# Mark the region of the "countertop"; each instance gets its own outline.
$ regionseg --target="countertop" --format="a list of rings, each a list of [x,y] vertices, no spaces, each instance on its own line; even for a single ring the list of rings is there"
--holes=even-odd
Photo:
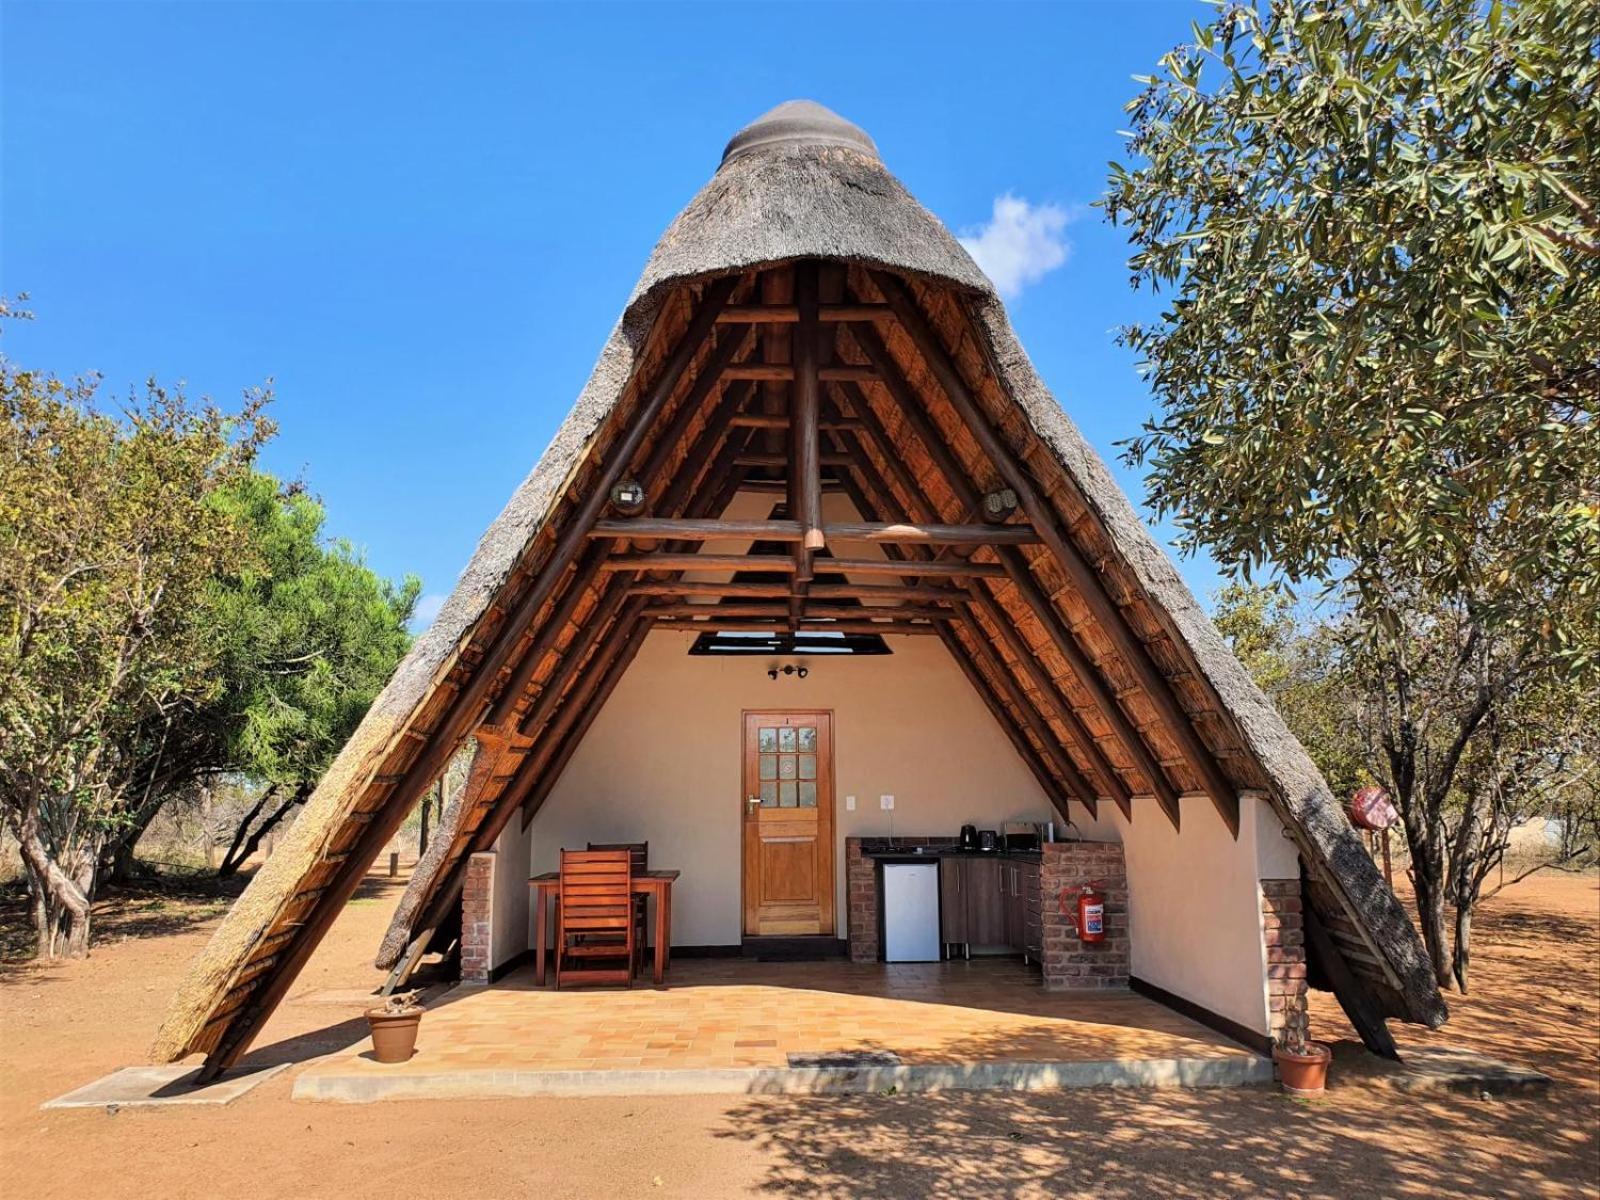
[[[955,842],[916,845],[892,842],[885,839],[862,839],[862,855],[882,862],[913,863],[960,857],[1040,862],[1042,858],[1041,850],[998,850],[992,851],[964,850]]]

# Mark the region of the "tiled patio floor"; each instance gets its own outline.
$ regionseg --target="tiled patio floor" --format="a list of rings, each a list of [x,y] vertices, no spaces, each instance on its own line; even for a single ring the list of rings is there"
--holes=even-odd
[[[491,988],[454,990],[424,1018],[416,1055],[408,1064],[383,1066],[366,1057],[368,1048],[316,1062],[303,1072],[300,1094],[317,1094],[317,1079],[481,1076],[492,1072],[685,1072],[790,1067],[789,1054],[814,1055],[854,1051],[892,1052],[903,1064],[1050,1064],[1128,1061],[1258,1060],[1251,1052],[1169,1009],[1132,993],[1069,994],[1044,992],[1036,973],[1011,960],[929,964],[772,963],[679,959],[671,967],[666,989],[535,989],[530,971],[519,971]]]

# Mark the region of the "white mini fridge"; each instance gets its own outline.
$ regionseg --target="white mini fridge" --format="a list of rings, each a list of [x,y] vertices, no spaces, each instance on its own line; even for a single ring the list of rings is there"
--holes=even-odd
[[[940,957],[939,863],[935,860],[924,863],[885,863],[882,867],[882,904],[884,931],[884,959],[889,962],[939,961]]]

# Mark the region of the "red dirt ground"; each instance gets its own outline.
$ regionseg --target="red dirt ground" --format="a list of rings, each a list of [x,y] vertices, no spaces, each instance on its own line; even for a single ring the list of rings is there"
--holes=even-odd
[[[173,988],[214,927],[219,904],[185,900],[119,905],[101,925],[110,935],[85,963],[0,968],[0,1194],[6,1197],[423,1196],[789,1196],[919,1197],[1034,1196],[1572,1197],[1600,1195],[1600,886],[1594,876],[1536,877],[1506,891],[1483,910],[1473,996],[1451,998],[1454,1019],[1439,1035],[1395,1025],[1405,1044],[1450,1043],[1540,1068],[1557,1080],[1544,1098],[1407,1097],[1363,1086],[1338,1089],[1320,1102],[1293,1102],[1272,1090],[774,1098],[727,1097],[433,1102],[338,1106],[290,1101],[291,1069],[224,1110],[40,1111],[39,1103],[121,1066],[141,1062]],[[359,992],[376,984],[369,960],[398,894],[398,882],[373,876],[318,952],[251,1057],[302,1059],[362,1037]],[[1317,1028],[1323,1037],[1350,1038],[1337,1010],[1319,1001]]]

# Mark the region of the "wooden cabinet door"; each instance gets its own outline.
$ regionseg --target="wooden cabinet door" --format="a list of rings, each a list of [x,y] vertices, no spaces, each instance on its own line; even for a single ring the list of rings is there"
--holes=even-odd
[[[743,756],[743,928],[747,936],[832,934],[835,930],[834,897],[833,771],[830,712],[745,712]]]
[[[958,858],[943,858],[940,864],[941,941],[948,944],[966,943],[968,939],[968,917],[966,904],[965,873],[965,860]]]
[[[968,942],[975,946],[1005,945],[1004,899],[1001,869],[1003,865],[998,859],[973,857],[965,860],[966,871],[964,877],[968,901]]]
[[[1019,953],[1023,952],[1024,914],[1020,881],[1023,864],[1011,860],[1002,864],[1002,876],[1004,887],[1005,931],[1006,935],[1005,942],[1012,950]]]

